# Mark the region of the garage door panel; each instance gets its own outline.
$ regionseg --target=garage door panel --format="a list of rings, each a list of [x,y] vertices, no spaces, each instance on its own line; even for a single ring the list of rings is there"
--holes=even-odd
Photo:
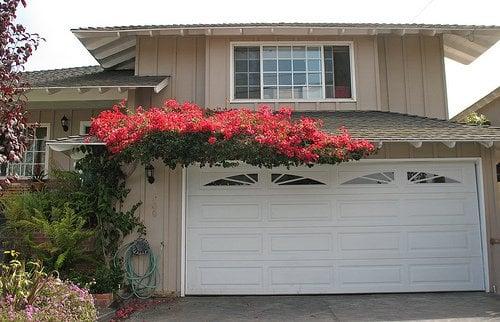
[[[351,164],[336,166],[266,170],[246,166],[230,169],[196,169],[188,171],[188,187],[186,229],[187,249],[186,294],[266,294],[391,292],[483,290],[484,284],[479,213],[475,181],[475,171],[472,162],[408,162],[392,163],[385,164]],[[204,185],[218,179],[250,181],[247,185],[228,186]],[[255,182],[238,176],[242,174],[257,174]]]
[[[191,262],[188,266],[188,275],[192,276],[187,285],[188,294],[298,294],[344,293],[401,292],[442,291],[484,290],[484,286],[482,272],[475,263],[480,257],[467,259],[445,258],[429,260],[417,260],[413,259],[397,260],[347,260],[335,261],[331,260],[287,261],[225,261],[221,262],[215,261]]]
[[[278,200],[280,201],[270,202],[269,207],[269,221],[281,222],[300,221],[309,221],[307,222],[318,221],[327,222],[332,220],[332,203],[327,200],[285,200]]]

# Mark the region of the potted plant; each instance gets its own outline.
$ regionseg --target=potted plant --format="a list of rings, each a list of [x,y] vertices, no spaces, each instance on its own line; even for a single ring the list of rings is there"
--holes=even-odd
[[[100,265],[95,271],[94,277],[94,281],[90,284],[90,290],[94,298],[94,301],[97,306],[104,307],[108,307],[112,304],[113,300],[113,294],[119,289],[120,285],[123,281],[123,272],[121,268],[113,265],[109,267],[105,265]]]
[[[35,166],[31,180],[31,182],[32,190],[35,191],[39,192],[44,190],[47,179],[47,176],[43,170],[39,166]]]

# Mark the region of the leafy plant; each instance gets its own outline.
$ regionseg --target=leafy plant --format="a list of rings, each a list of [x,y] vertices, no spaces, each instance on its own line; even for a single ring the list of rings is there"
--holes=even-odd
[[[468,114],[465,119],[465,122],[470,125],[490,125],[491,123],[487,118],[486,116],[482,114],[478,114],[477,112],[473,112],[469,114]]]
[[[39,262],[30,261],[26,263],[23,261],[18,260],[19,253],[14,250],[3,252],[13,258],[6,264],[0,263],[0,298],[7,299],[10,305],[17,310],[23,310],[27,305],[32,305],[45,285],[47,276]]]
[[[76,168],[80,173],[80,178],[81,185],[77,193],[73,194],[73,205],[80,213],[85,214],[96,228],[96,242],[105,263],[109,264],[117,251],[124,237],[134,232],[145,234],[145,227],[135,213],[141,203],[137,203],[127,210],[121,210],[121,205],[130,191],[126,187],[124,175],[117,160],[111,157],[108,151],[102,147],[83,147],[88,156],[78,161]]]
[[[96,294],[113,293],[119,290],[124,281],[124,273],[121,267],[113,265],[109,267],[107,265],[101,264],[95,270],[85,273],[74,271],[69,274],[69,279],[75,283],[89,289],[92,294]]]
[[[87,290],[79,287],[70,282],[64,282],[52,276],[47,276],[39,263],[31,262],[25,263],[17,259],[18,253],[10,250],[9,255],[15,257],[7,264],[0,264],[0,321],[95,321],[97,313],[91,296]]]
[[[90,251],[83,247],[84,243],[95,234],[94,230],[86,228],[87,224],[86,219],[75,211],[67,201],[58,199],[57,195],[51,192],[34,192],[2,198],[3,211],[6,221],[3,232],[7,238],[9,245],[24,252],[26,257],[41,260],[48,269],[61,271],[63,275],[66,270],[79,261],[88,262],[94,260],[89,255]]]
[[[47,175],[46,175],[44,170],[41,169],[41,167],[35,167],[34,172],[31,179],[34,182],[45,182],[47,179]]]

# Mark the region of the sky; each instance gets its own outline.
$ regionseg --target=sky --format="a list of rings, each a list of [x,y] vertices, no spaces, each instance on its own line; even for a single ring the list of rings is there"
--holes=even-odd
[[[160,0],[28,0],[28,7],[19,10],[18,21],[24,24],[30,31],[40,33],[46,40],[39,48],[26,66],[27,70],[34,70],[93,65],[98,64],[73,35],[69,29],[90,26],[105,26],[157,24],[245,22],[347,22],[471,24],[500,25],[500,0],[341,0],[309,0],[305,1],[289,0],[255,0],[249,1],[227,0],[186,0],[180,1]],[[500,41],[471,64],[465,65],[446,59],[448,100],[450,117],[459,112],[500,85]]]

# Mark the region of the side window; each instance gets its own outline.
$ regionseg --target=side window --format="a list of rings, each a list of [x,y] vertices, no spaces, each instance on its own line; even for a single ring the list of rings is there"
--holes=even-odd
[[[25,152],[22,162],[18,163],[5,163],[0,168],[0,176],[16,176],[27,178],[43,171],[46,172],[47,170],[48,159],[46,141],[50,137],[49,126],[47,125],[39,125],[35,130],[32,142]]]

